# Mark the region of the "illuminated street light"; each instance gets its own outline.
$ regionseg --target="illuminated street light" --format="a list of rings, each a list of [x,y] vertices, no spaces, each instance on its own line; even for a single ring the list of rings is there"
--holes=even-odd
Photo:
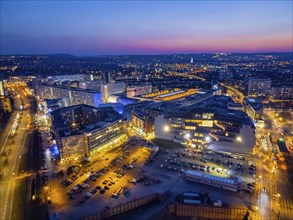
[[[236,140],[239,142],[243,141],[242,140],[240,136],[238,136]]]
[[[185,136],[185,138],[190,138],[191,134],[190,136],[190,133],[186,133]]]
[[[164,131],[167,132],[170,130],[169,126],[167,125],[165,126],[164,127]]]
[[[208,142],[212,139],[208,136],[205,137],[206,142]]]

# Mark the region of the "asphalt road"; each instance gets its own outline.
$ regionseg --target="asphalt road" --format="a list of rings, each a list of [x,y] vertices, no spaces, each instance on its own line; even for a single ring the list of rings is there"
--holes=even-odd
[[[6,167],[4,167],[4,174],[2,182],[0,184],[0,219],[3,220],[11,219],[13,208],[13,201],[16,182],[21,177],[25,178],[27,176],[22,173],[18,173],[19,164],[21,160],[22,155],[27,151],[26,145],[26,141],[27,135],[32,130],[27,129],[27,120],[26,116],[30,113],[31,108],[27,108],[27,109],[23,111],[22,117],[20,118],[18,128],[16,134],[15,134],[13,143],[11,143],[10,130],[13,123],[14,119],[19,112],[18,111],[14,113],[8,123],[8,125],[3,134],[1,142],[2,143],[1,153],[10,149],[11,149],[8,159],[8,163]]]

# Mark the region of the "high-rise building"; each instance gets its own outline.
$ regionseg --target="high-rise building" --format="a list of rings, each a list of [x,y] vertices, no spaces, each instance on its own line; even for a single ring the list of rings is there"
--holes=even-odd
[[[252,77],[254,78],[249,78],[248,84],[247,87],[247,95],[256,96],[265,96],[270,94],[271,86],[271,80],[267,78],[258,78]]]

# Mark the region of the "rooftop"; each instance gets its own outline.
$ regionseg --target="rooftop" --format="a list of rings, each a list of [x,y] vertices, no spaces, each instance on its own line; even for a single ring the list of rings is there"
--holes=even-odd
[[[96,108],[92,106],[82,104],[68,107],[60,108],[52,112],[52,120],[53,128],[58,131],[59,136],[64,136],[76,134],[80,134],[86,132],[101,128],[105,126],[110,123],[123,119],[123,117],[111,107]]]
[[[212,175],[207,173],[199,172],[200,171],[187,170],[186,173],[186,175],[198,177],[204,179],[213,180],[219,182],[220,182],[232,185],[239,184],[237,183],[241,182],[241,179],[236,177],[226,178],[221,177]]]

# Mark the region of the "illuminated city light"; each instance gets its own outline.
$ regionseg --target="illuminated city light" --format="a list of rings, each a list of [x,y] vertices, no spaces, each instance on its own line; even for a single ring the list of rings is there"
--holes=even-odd
[[[167,124],[165,127],[164,125],[164,131],[167,132],[171,129],[170,128]]]
[[[237,139],[238,142],[241,142],[242,140],[240,136],[238,136]]]

